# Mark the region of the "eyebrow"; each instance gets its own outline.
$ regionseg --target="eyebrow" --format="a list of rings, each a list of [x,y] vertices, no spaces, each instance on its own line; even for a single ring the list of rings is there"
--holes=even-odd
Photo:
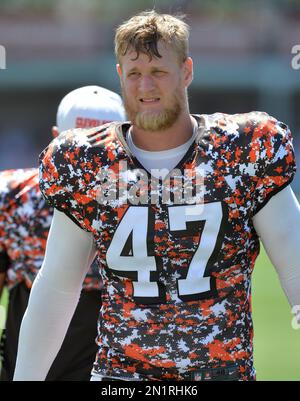
[[[127,75],[128,74],[132,72],[136,72],[139,70],[135,67],[132,68],[127,71]]]
[[[151,72],[161,71],[162,70],[166,70],[167,68],[168,67],[162,66],[157,67],[159,66],[156,67],[154,66],[152,67],[151,68]],[[127,74],[134,72],[138,72],[140,70],[136,67],[132,67],[132,68],[128,70]]]

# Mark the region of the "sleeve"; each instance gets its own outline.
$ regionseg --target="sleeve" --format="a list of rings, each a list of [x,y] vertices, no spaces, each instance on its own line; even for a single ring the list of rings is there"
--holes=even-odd
[[[271,200],[260,212],[255,215],[253,219],[254,227],[258,234],[270,259],[278,274],[282,286],[286,294],[291,306],[300,305],[300,250],[299,246],[300,242],[300,207],[296,197],[290,185],[271,199]],[[284,237],[284,244],[282,240]]]
[[[79,299],[83,281],[89,266],[96,253],[92,236],[77,227],[63,214],[55,210],[48,238],[44,262],[33,284],[27,308],[22,321],[19,338],[17,358],[14,379],[18,381],[37,380],[44,380],[60,348]]]
[[[84,141],[84,135],[78,135],[71,130],[55,138],[39,156],[39,183],[41,192],[46,202],[56,209],[62,212],[81,228],[89,232],[84,215],[84,206],[91,200],[86,194],[86,190],[85,175],[83,170],[86,163],[87,153],[87,145]]]
[[[290,184],[294,177],[296,170],[296,164],[291,132],[288,126],[272,117],[264,113],[257,113],[256,116],[252,133],[252,138],[249,155],[250,162],[254,164],[255,168],[254,180],[253,215],[259,212],[268,202],[274,195]]]

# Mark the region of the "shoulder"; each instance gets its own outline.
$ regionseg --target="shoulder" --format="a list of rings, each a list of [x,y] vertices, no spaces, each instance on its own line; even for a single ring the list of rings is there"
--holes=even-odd
[[[237,131],[241,134],[247,134],[251,133],[255,130],[256,135],[259,133],[264,134],[268,133],[273,135],[278,130],[287,128],[287,125],[279,121],[265,112],[259,111],[253,111],[247,113],[227,114],[218,112],[213,114],[207,115],[203,115],[207,127],[214,128],[218,128],[229,134],[232,132]]]
[[[234,114],[216,113],[209,115],[204,115],[206,130],[207,135],[213,140],[214,144],[221,147],[228,148],[229,151],[238,147],[244,152],[248,150],[248,154],[253,161],[265,154],[270,157],[279,149],[282,144],[287,145],[287,147],[291,146],[291,133],[288,126],[284,123],[264,112],[258,111],[251,111],[253,112]]]
[[[224,114],[223,117],[218,119],[218,124],[226,129],[227,129],[233,125],[235,125],[240,135],[247,138],[251,140],[259,140],[260,138],[273,137],[281,137],[286,135],[287,131],[289,132],[289,128],[286,124],[269,115],[268,113],[260,111],[254,111],[247,113],[236,114],[230,115]]]
[[[16,194],[24,188],[29,186],[34,185],[39,181],[37,181],[38,175],[38,169],[34,168],[28,168],[24,169],[15,169],[5,170],[0,172],[0,196],[3,196],[11,194]]]
[[[271,137],[281,137],[291,133],[290,132],[288,126],[284,123],[278,120],[274,117],[265,112],[253,111],[253,112],[242,114],[236,114],[231,117],[237,123],[240,128],[241,132],[245,134],[251,134],[252,138],[256,140],[260,138]]]
[[[110,123],[102,126],[89,129],[75,129],[64,132],[54,139],[40,155],[39,182],[42,193],[47,202],[61,211],[64,208],[74,206],[74,197],[77,203],[88,202],[93,198],[95,189],[101,168],[106,168],[118,161],[118,157],[122,147],[117,137],[116,132],[122,124],[114,123]]]
[[[94,163],[103,163],[110,149],[117,146],[116,137],[117,123],[109,123],[102,126],[89,129],[74,129],[63,132],[48,145],[40,155],[39,159],[44,168],[55,174],[56,174],[58,170],[63,171],[66,167],[70,174],[70,168],[76,175],[76,169],[79,168],[83,169]]]
[[[274,161],[281,153],[280,159],[286,157],[287,162],[291,161],[294,157],[293,153],[292,136],[288,125],[280,121],[264,112],[252,112],[245,115],[235,115],[236,120],[240,128],[240,134],[245,145],[248,148],[250,161],[260,163],[263,159],[267,164]]]
[[[8,170],[0,172],[0,209],[2,213],[8,213],[13,216],[18,205],[27,203],[28,199],[38,198],[40,197],[39,193],[38,176],[38,169],[34,168],[29,168],[27,169],[22,169]]]

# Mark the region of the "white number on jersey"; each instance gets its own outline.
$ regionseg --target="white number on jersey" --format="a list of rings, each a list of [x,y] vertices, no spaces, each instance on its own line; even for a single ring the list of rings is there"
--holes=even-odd
[[[136,302],[146,304],[164,302],[165,298],[162,284],[159,282],[158,269],[159,260],[154,255],[147,244],[154,240],[153,236],[154,224],[149,217],[151,210],[146,206],[130,206],[127,210],[117,228],[107,252],[106,258],[109,269],[113,270],[117,276],[131,278],[133,282],[133,294]],[[200,236],[199,243],[188,268],[186,277],[177,280],[179,298],[186,301],[204,298],[209,296],[214,288],[211,288],[212,279],[209,273],[208,268],[212,261],[212,257],[216,249],[223,215],[221,201],[202,205],[188,205],[168,207],[169,221],[169,231],[175,235],[179,232],[189,236],[188,224],[193,223],[202,223],[204,227]]]
[[[169,220],[170,232],[183,231],[188,232],[187,224],[193,222],[203,222],[204,226],[200,238],[199,243],[189,266],[186,278],[177,280],[179,298],[185,301],[199,299],[206,297],[212,291],[211,284],[212,278],[208,275],[207,269],[210,264],[210,260],[216,248],[218,235],[220,230],[223,214],[221,202],[216,202],[203,205],[196,205],[174,206],[168,208],[169,214]]]

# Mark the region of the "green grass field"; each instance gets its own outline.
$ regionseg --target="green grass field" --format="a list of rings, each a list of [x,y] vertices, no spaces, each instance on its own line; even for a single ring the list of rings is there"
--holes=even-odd
[[[6,289],[3,290],[2,296],[0,300],[0,306],[4,306],[7,307],[8,294]],[[1,339],[2,332],[1,327],[3,327],[4,323],[4,317],[1,313],[0,316],[0,337]],[[1,369],[1,359],[0,361],[0,371]]]
[[[254,341],[255,350],[254,355],[258,380],[300,380],[300,330],[293,330],[291,324],[292,316],[288,302],[280,286],[275,269],[272,266],[263,249],[262,250],[256,264],[253,277],[253,307],[254,329],[255,334]],[[2,299],[2,303],[6,302],[7,294],[5,293]]]

